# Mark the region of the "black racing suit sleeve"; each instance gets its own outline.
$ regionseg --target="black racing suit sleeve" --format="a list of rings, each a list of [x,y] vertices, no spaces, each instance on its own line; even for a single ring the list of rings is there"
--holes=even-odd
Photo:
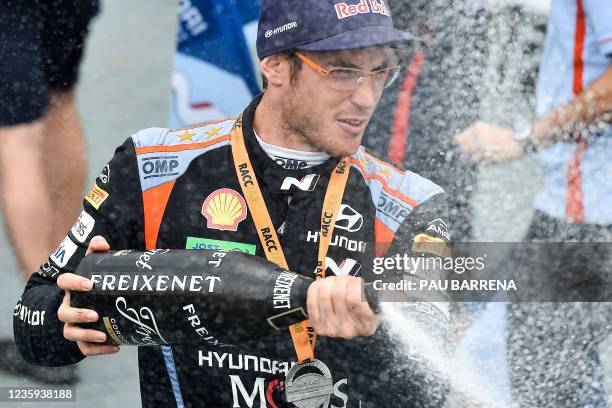
[[[448,349],[448,334],[449,326],[447,294],[440,290],[416,292],[406,291],[404,297],[384,305],[393,308],[393,319],[381,325],[391,349],[401,344],[402,352],[394,355],[402,355],[403,362],[393,364],[389,377],[390,381],[397,384],[390,389],[397,390],[400,400],[410,400],[413,407],[443,407],[448,393],[449,386],[439,369],[431,363],[435,355],[445,355]],[[440,193],[420,204],[403,222],[397,232],[385,258],[405,259],[404,255],[412,258],[425,260],[445,257],[450,255],[450,242],[446,194]],[[383,276],[383,280],[389,282],[429,280],[444,280],[445,276],[442,270],[433,265],[415,270],[402,268],[390,271],[391,276]],[[418,330],[422,335],[414,335]]]
[[[100,234],[106,239],[112,248],[136,248],[142,246],[142,237],[136,232],[143,231],[142,198],[133,142],[130,137],[116,150],[114,156],[96,179],[95,184],[83,200],[83,210],[65,238],[38,271],[32,274],[21,297],[16,304],[13,315],[13,327],[16,346],[23,358],[30,363],[46,366],[60,366],[76,363],[84,358],[75,341],[67,341],[63,336],[64,323],[58,320],[57,312],[63,300],[65,292],[57,286],[57,278],[64,273],[73,272],[85,254],[91,238]]]

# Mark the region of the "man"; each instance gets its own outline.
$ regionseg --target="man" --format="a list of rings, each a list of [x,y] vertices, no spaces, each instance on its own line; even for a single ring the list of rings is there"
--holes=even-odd
[[[360,146],[363,133],[385,86],[390,84],[398,71],[394,46],[415,40],[410,34],[395,30],[385,1],[361,1],[357,3],[285,1],[267,0],[261,8],[257,48],[267,89],[246,108],[241,117],[181,130],[149,129],[137,133],[120,146],[85,199],[83,212],[63,242],[30,281],[15,310],[14,327],[17,344],[25,358],[38,364],[57,366],[73,363],[91,355],[115,353],[119,348],[98,344],[106,334],[81,328],[78,323],[98,320],[97,312],[70,307],[70,291],[90,291],[92,282],[71,273],[87,251],[129,248],[193,248],[202,245],[224,249],[238,245],[254,255],[263,256],[295,272],[311,277],[317,272],[327,275],[309,287],[307,304],[312,327],[319,334],[314,357],[326,364],[333,376],[333,393],[322,405],[331,407],[390,406],[441,406],[446,391],[420,361],[406,361],[385,330],[377,330],[378,318],[360,296],[362,279],[371,280],[374,251],[382,249],[373,242],[391,244],[388,254],[422,250],[430,240],[448,245],[443,189],[413,173],[403,173],[367,153]],[[208,346],[139,347],[142,406],[229,406],[268,407],[291,406],[281,400],[287,370],[295,360],[306,361],[298,350],[298,360],[289,333],[282,332],[233,347]],[[422,304],[417,317],[443,329],[446,317],[434,305]],[[44,320],[34,324],[22,310],[45,312]],[[201,322],[215,317],[200,315]]]
[[[0,205],[22,274],[26,281],[62,237],[78,213],[78,200],[83,193],[86,171],[85,145],[76,105],[75,87],[90,22],[98,11],[98,0],[62,0],[42,1],[4,0],[0,5],[0,127]],[[20,359],[11,340],[0,340],[0,369],[48,382],[73,382],[76,378],[73,370],[46,370],[31,367]]]
[[[483,162],[506,160],[518,157],[526,151],[538,150],[537,157],[542,169],[543,186],[535,202],[535,213],[526,235],[525,241],[578,242],[574,249],[564,245],[566,252],[560,253],[551,244],[550,251],[532,256],[542,286],[566,285],[565,290],[580,288],[584,301],[604,300],[606,276],[600,274],[609,270],[610,252],[592,253],[598,246],[588,247],[579,242],[610,242],[612,237],[612,128],[610,119],[612,110],[612,9],[603,1],[580,0],[554,0],[551,6],[544,53],[541,60],[537,98],[537,119],[529,126],[514,131],[487,123],[477,123],[456,137],[462,150],[476,161]],[[526,406],[597,406],[604,403],[601,369],[597,360],[596,347],[601,338],[601,321],[609,315],[602,304],[562,304],[514,305],[509,316],[509,354],[515,400]],[[532,346],[533,338],[542,339],[537,348]],[[560,278],[562,272],[573,279]],[[578,285],[568,288],[568,280]],[[534,384],[543,384],[537,390],[532,388]],[[576,268],[576,259],[584,262]]]

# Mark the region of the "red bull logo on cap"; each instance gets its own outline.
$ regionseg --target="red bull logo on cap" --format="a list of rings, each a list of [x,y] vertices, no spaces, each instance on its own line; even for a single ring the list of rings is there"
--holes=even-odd
[[[380,14],[390,16],[389,8],[387,6],[384,0],[360,0],[358,4],[348,4],[344,2],[335,4],[335,9],[338,19],[355,16],[355,15],[369,13]]]

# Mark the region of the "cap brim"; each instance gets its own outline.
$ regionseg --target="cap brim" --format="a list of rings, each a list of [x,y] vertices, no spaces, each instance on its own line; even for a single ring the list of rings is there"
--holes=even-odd
[[[423,42],[420,38],[410,33],[398,30],[392,27],[380,26],[365,26],[353,30],[344,32],[331,37],[297,46],[297,50],[312,51],[328,51],[352,49],[362,48],[366,47],[407,43],[414,43],[419,44]]]

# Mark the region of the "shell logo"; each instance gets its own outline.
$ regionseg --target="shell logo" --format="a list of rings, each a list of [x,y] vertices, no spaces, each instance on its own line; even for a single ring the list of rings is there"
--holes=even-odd
[[[247,215],[247,206],[243,197],[237,191],[227,188],[223,188],[212,192],[206,199],[203,204],[201,212],[203,216],[207,219],[207,228],[221,230],[236,231],[239,223],[245,220]]]

